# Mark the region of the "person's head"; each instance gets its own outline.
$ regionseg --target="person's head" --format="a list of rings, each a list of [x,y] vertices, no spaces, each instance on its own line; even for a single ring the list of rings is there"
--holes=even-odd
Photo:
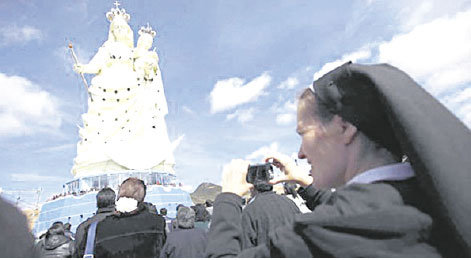
[[[64,223],[64,230],[70,231],[72,226],[70,223],[66,223],[65,225]]]
[[[164,216],[168,215],[167,214],[167,209],[165,208],[161,208],[160,210],[160,214]]]
[[[155,214],[157,215],[158,213],[157,214],[157,209],[155,205],[149,202],[143,202],[144,205],[150,213]]]
[[[287,182],[283,184],[284,194],[287,195],[291,195],[294,197],[292,198],[297,198],[296,184],[292,183],[289,183]]]
[[[120,185],[120,186],[118,194],[118,199],[122,197],[130,198],[134,199],[140,203],[142,203],[144,200],[146,193],[146,187],[145,183],[141,180],[137,178],[132,177],[127,179]]]
[[[176,208],[177,213],[180,207],[184,207],[184,205],[182,204],[178,204]]]
[[[370,109],[374,110],[379,106],[374,99],[372,91],[365,79],[355,77],[350,74],[344,75],[336,69],[334,75],[327,75],[314,82],[314,86],[319,85],[314,93],[309,87],[301,95],[298,102],[297,121],[297,133],[303,138],[298,155],[299,159],[306,159],[311,166],[311,174],[317,188],[330,188],[342,186],[357,174],[370,168],[392,163],[398,161],[397,157],[377,142],[371,140],[362,130],[367,130],[369,135],[389,146],[392,150],[396,150],[397,144],[387,138],[390,130],[384,120],[377,122],[381,129],[386,129],[385,133],[374,133],[374,122],[369,122],[381,116],[381,111],[372,111],[364,112],[367,108],[364,102],[370,102]],[[330,91],[335,87],[341,89],[333,94],[317,93],[318,91]],[[339,91],[343,95],[334,103],[335,95],[340,96]],[[331,95],[327,101],[321,95]]]
[[[213,201],[208,199],[208,200],[205,201],[205,206],[208,207],[213,207]]]
[[[272,191],[274,186],[266,182],[259,182],[254,184],[254,194],[266,192]]]
[[[62,223],[63,222],[55,222],[48,230],[46,234],[46,238],[52,235],[64,235],[65,231],[64,226]]]
[[[99,208],[104,208],[111,207],[115,205],[116,195],[115,191],[113,189],[106,187],[108,188],[104,188],[98,192],[96,196],[97,206]]]
[[[62,221],[57,221],[52,224],[53,226],[56,225],[62,225],[63,226],[64,225]]]
[[[204,204],[203,204],[200,203],[190,207],[194,210],[195,214],[195,221],[200,222],[205,222],[210,221],[210,219],[211,217]]]
[[[188,208],[188,207],[183,206],[178,209],[176,218],[178,227],[184,229],[189,229],[194,228],[195,218],[195,212],[192,208]]]

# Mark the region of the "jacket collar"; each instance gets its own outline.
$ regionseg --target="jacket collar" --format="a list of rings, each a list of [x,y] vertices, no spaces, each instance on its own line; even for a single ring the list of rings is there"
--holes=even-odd
[[[113,212],[115,211],[115,207],[113,206],[108,206],[110,207],[98,208],[96,214],[107,213]]]

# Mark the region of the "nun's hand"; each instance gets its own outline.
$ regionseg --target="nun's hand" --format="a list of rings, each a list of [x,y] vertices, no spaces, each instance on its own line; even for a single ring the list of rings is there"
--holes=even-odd
[[[222,192],[228,192],[233,193],[242,197],[249,192],[253,185],[249,183],[247,183],[246,178],[249,162],[239,159],[233,160],[228,164],[225,165],[223,169],[222,184]]]
[[[305,187],[311,185],[313,181],[312,177],[300,167],[297,165],[295,161],[288,156],[280,153],[274,153],[268,154],[265,158],[265,162],[268,162],[269,160],[273,160],[273,165],[278,168],[285,174],[276,178],[270,181],[270,184],[276,184],[282,182],[294,182],[300,185]]]

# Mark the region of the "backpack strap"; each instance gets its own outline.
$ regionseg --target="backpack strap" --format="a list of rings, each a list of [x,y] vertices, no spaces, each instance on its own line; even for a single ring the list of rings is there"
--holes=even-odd
[[[87,237],[86,246],[83,258],[94,258],[94,248],[95,244],[96,229],[98,222],[99,221],[94,221],[90,226],[88,230]]]

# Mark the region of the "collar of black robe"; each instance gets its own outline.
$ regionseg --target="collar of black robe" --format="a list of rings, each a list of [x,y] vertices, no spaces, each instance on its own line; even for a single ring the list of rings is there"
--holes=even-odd
[[[325,75],[313,83],[314,92],[316,99],[326,107],[331,113],[339,115],[345,120],[353,124],[362,132],[371,139],[397,156],[402,157],[402,151],[399,143],[394,135],[393,128],[389,122],[380,100],[377,95],[376,87],[367,75],[351,70],[352,63],[348,62]]]

